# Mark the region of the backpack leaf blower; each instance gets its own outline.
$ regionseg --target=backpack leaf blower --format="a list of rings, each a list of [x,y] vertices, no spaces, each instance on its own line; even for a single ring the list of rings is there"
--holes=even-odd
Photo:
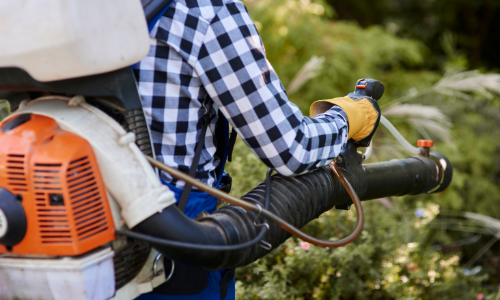
[[[131,66],[141,60],[150,51],[148,30],[140,0],[54,0],[49,2],[0,0],[0,40],[8,46],[0,48],[0,99],[7,99],[14,113],[0,122],[0,299],[80,300],[131,300],[169,280],[176,269],[164,270],[163,259],[174,259],[200,265],[211,270],[244,266],[267,254],[292,235],[321,247],[337,247],[352,241],[361,231],[363,223],[361,201],[384,197],[440,192],[447,188],[452,178],[452,165],[443,155],[429,151],[430,142],[422,142],[420,150],[411,149],[416,156],[379,163],[363,164],[364,156],[357,151],[358,145],[350,141],[336,160],[329,166],[295,177],[268,174],[265,181],[239,199],[205,184],[157,161]],[[211,215],[202,214],[194,220],[187,218],[175,205],[174,194],[159,181],[158,170],[164,171],[231,204],[223,207]],[[298,229],[332,208],[347,209],[353,204],[357,207],[358,221],[354,233],[341,241],[323,241],[307,235]],[[356,96],[377,99],[383,94],[383,86],[375,80],[363,79],[356,84]],[[148,18],[155,14],[168,0],[143,0]]]

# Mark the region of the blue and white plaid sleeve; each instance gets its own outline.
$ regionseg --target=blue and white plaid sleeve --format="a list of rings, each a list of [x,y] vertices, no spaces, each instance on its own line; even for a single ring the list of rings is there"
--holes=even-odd
[[[267,59],[261,39],[243,3],[236,1],[231,1],[223,6],[211,21],[201,43],[197,60],[193,66],[208,94],[246,143],[266,165],[285,175],[297,174],[326,165],[339,154],[347,139],[348,129],[347,116],[341,108],[335,107],[315,118],[304,117],[297,106],[289,101],[277,74]]]

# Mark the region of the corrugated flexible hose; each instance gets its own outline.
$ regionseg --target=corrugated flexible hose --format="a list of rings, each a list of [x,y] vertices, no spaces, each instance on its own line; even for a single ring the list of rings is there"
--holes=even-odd
[[[270,193],[269,210],[262,209],[266,198],[266,182],[262,183],[240,199],[207,186],[201,182],[148,157],[151,164],[189,183],[203,191],[208,191],[213,195],[232,204],[224,207],[210,215],[191,220],[186,217],[174,205],[144,221],[131,231],[116,233],[148,241],[169,257],[204,266],[209,269],[232,268],[249,264],[277,247],[293,234],[304,240],[321,246],[332,247],[330,241],[326,242],[307,236],[298,229],[334,206],[350,203],[350,198],[346,190],[334,174],[335,168],[323,167],[311,173],[294,177],[285,177],[278,174],[273,175],[270,184]],[[344,170],[343,171],[358,188],[362,180],[367,189],[358,193],[361,200],[373,199],[383,197],[441,191],[449,185],[452,175],[451,165],[446,158],[438,153],[431,153],[432,157],[413,157],[385,162],[362,165],[362,174],[357,177]],[[261,225],[261,217],[271,221],[268,225]]]
[[[147,241],[165,247],[177,247],[195,250],[245,252],[231,256],[231,264],[245,265],[261,257],[284,241],[292,234],[315,245],[330,248],[340,247],[349,244],[357,238],[363,229],[364,219],[361,202],[356,192],[333,161],[330,165],[331,170],[348,193],[353,201],[358,213],[358,219],[355,230],[346,238],[336,241],[325,241],[310,236],[297,229],[293,224],[303,226],[333,206],[325,207],[319,203],[328,204],[328,201],[314,201],[330,196],[334,185],[331,176],[325,172],[315,172],[313,181],[306,177],[299,177],[294,180],[306,179],[302,184],[298,184],[285,177],[275,175],[272,182],[270,178],[270,169],[265,182],[240,199],[205,184],[173,168],[169,167],[154,158],[147,157],[148,161],[154,166],[165,172],[233,205],[224,207],[212,215],[205,218],[205,221],[209,220],[217,223],[223,229],[233,245],[203,245],[162,239],[132,232],[116,231],[119,234]],[[260,215],[274,223],[270,226],[267,222],[258,224]],[[278,215],[293,216],[292,225]],[[268,205],[279,214],[267,210]],[[297,216],[289,212],[300,212]],[[316,193],[322,190],[324,195]],[[278,226],[285,230],[279,230]],[[270,230],[274,234],[269,234]]]
[[[259,189],[255,189],[243,198],[244,201],[215,188],[211,187],[196,179],[165,165],[159,161],[147,156],[148,161],[154,166],[167,173],[191,184],[199,189],[227,202],[234,205],[256,213],[273,222],[289,233],[303,240],[320,247],[333,248],[344,246],[352,242],[358,237],[362,230],[364,222],[363,212],[360,200],[356,192],[333,161],[329,165],[332,171],[348,193],[356,208],[358,215],[358,219],[355,230],[347,237],[338,241],[327,241],[318,239],[305,234],[294,226],[270,211],[262,207],[263,203],[251,198],[251,195],[259,195],[259,193],[254,193]],[[271,193],[272,197],[282,197],[276,204],[287,205],[294,208],[293,211],[300,211],[305,212],[299,208],[306,208],[306,211],[317,211],[315,208],[316,201],[312,201],[314,197],[319,191],[326,190],[332,186],[332,182],[326,182],[326,176],[317,177],[316,187],[315,184],[303,184],[296,186],[292,185],[290,180],[275,180],[276,187],[271,186]],[[311,220],[310,214],[298,215],[300,220],[305,222],[299,222],[301,228]],[[307,199],[312,203],[303,203]],[[293,193],[293,189],[297,189],[297,193]]]

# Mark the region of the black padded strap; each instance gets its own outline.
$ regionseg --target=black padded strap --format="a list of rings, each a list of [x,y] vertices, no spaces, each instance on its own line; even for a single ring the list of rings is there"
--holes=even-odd
[[[229,269],[231,270],[227,270],[225,274],[219,283],[220,293],[220,300],[222,300],[227,297],[227,292],[229,287],[229,283],[235,276],[235,270],[233,269]]]
[[[212,107],[212,100],[207,105],[203,120],[204,124],[201,133],[200,138],[198,142],[192,164],[188,174],[191,177],[195,177],[198,166],[203,148],[204,148],[205,138],[210,122],[210,115]],[[186,207],[192,187],[191,185],[186,183],[183,190],[178,204],[178,207],[183,213]]]
[[[228,144],[228,161],[231,162],[232,162],[232,155],[234,148],[237,136],[237,133],[234,128],[233,128],[230,134],[230,136]]]

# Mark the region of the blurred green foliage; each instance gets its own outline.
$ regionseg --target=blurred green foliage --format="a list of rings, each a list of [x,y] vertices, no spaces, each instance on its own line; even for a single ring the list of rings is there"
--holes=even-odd
[[[437,68],[441,62],[448,59],[449,55],[458,51],[468,57],[464,62],[472,68],[500,69],[500,57],[497,50],[500,45],[497,32],[500,25],[500,1],[482,0],[381,0],[374,1],[364,0],[350,1],[346,0],[327,0],[336,10],[335,18],[355,21],[364,27],[378,24],[384,26],[389,31],[401,37],[417,39],[426,44],[434,54],[427,59],[428,67]],[[442,47],[442,43],[451,41],[455,48]]]
[[[439,210],[439,205],[433,204],[433,199],[428,200],[405,196],[403,199],[393,199],[390,209],[377,201],[364,202],[365,224],[362,234],[353,244],[337,249],[326,249],[305,244],[299,240],[292,238],[260,260],[246,267],[237,269],[237,299],[472,299],[480,293],[486,290],[480,286],[484,277],[464,275],[463,269],[459,267],[460,253],[445,253],[431,248],[435,242],[431,239],[435,230],[431,225]],[[241,196],[265,179],[266,166],[260,162],[258,158],[239,138],[235,150],[234,160],[228,166],[227,170],[233,177],[233,195]],[[339,239],[351,233],[355,226],[356,214],[354,210],[346,211],[331,210],[302,229],[306,232],[323,239]],[[420,218],[414,215],[415,208],[421,208]]]
[[[386,97],[390,98],[408,92],[400,87],[414,86],[423,87],[438,79],[441,75],[418,68],[424,61],[427,54],[426,47],[418,41],[399,38],[389,33],[382,26],[374,26],[364,29],[352,22],[329,22],[320,12],[328,13],[328,9],[314,9],[321,4],[304,1],[288,0],[247,0],[247,6],[254,20],[264,42],[267,56],[280,77],[285,87],[289,85],[295,75],[313,55],[326,58],[318,75],[303,88],[290,95],[290,99],[301,107],[302,111],[307,112],[311,103],[315,100],[336,97],[351,92],[357,79],[368,75],[384,82],[386,89]]]
[[[424,225],[432,221],[437,211],[437,205],[428,205],[424,210],[424,216],[419,218],[399,212],[387,213],[387,209],[376,202],[364,204],[366,224],[361,235],[353,244],[338,249],[325,249],[309,245],[293,238],[285,242],[282,246],[252,265],[238,269],[237,299],[473,299],[481,292],[480,283],[482,278],[467,276],[458,268],[459,258],[456,254],[444,255],[437,251],[425,251],[425,237],[428,230]],[[347,235],[352,231],[356,217],[353,211],[343,212],[333,211],[326,213],[313,223],[306,227],[305,231],[325,239],[329,239],[334,232],[337,238]]]
[[[6,100],[0,100],[0,121],[2,120],[11,113],[10,110],[10,106],[8,101]]]
[[[457,52],[452,39],[444,39],[439,47],[448,48],[446,57],[438,57],[421,41],[400,38],[385,26],[369,26],[364,28],[351,21],[331,21],[336,12],[325,2],[301,0],[249,0],[245,2],[265,44],[268,58],[286,87],[293,85],[312,57],[324,58],[314,70],[315,78],[304,81],[288,95],[307,115],[310,104],[315,100],[342,96],[352,91],[355,80],[364,77],[376,78],[384,83],[386,91],[380,103],[385,112],[399,104],[424,105],[440,108],[446,119],[439,126],[449,122],[454,125],[448,130],[452,142],[443,140],[436,130],[423,130],[414,126],[415,115],[393,115],[389,119],[413,145],[420,138],[432,138],[437,141],[434,150],[445,154],[451,161],[455,170],[453,183],[444,193],[388,199],[364,203],[366,217],[365,228],[360,238],[352,245],[337,249],[309,248],[293,238],[267,256],[252,265],[237,270],[237,299],[473,299],[480,293],[497,293],[495,273],[483,272],[477,275],[465,275],[462,267],[492,236],[484,236],[475,244],[452,248],[453,252],[441,251],[442,245],[454,245],[454,241],[470,237],[476,233],[445,230],[436,230],[435,219],[437,211],[473,211],[500,219],[500,188],[500,102],[496,93],[487,96],[483,93],[446,89],[438,83],[469,66],[467,57]],[[238,138],[233,162],[228,165],[228,171],[233,177],[233,195],[241,196],[264,180],[266,167]],[[355,211],[333,211],[324,214],[303,229],[309,233],[322,238],[340,238],[350,233],[355,224]],[[407,156],[385,129],[380,128],[374,138],[374,154],[368,162],[380,161]],[[497,244],[475,264],[486,264],[488,259],[499,254]],[[487,89],[500,91],[500,81],[493,81]],[[413,212],[420,207],[427,216],[416,217]],[[439,63],[429,69],[429,59]]]

